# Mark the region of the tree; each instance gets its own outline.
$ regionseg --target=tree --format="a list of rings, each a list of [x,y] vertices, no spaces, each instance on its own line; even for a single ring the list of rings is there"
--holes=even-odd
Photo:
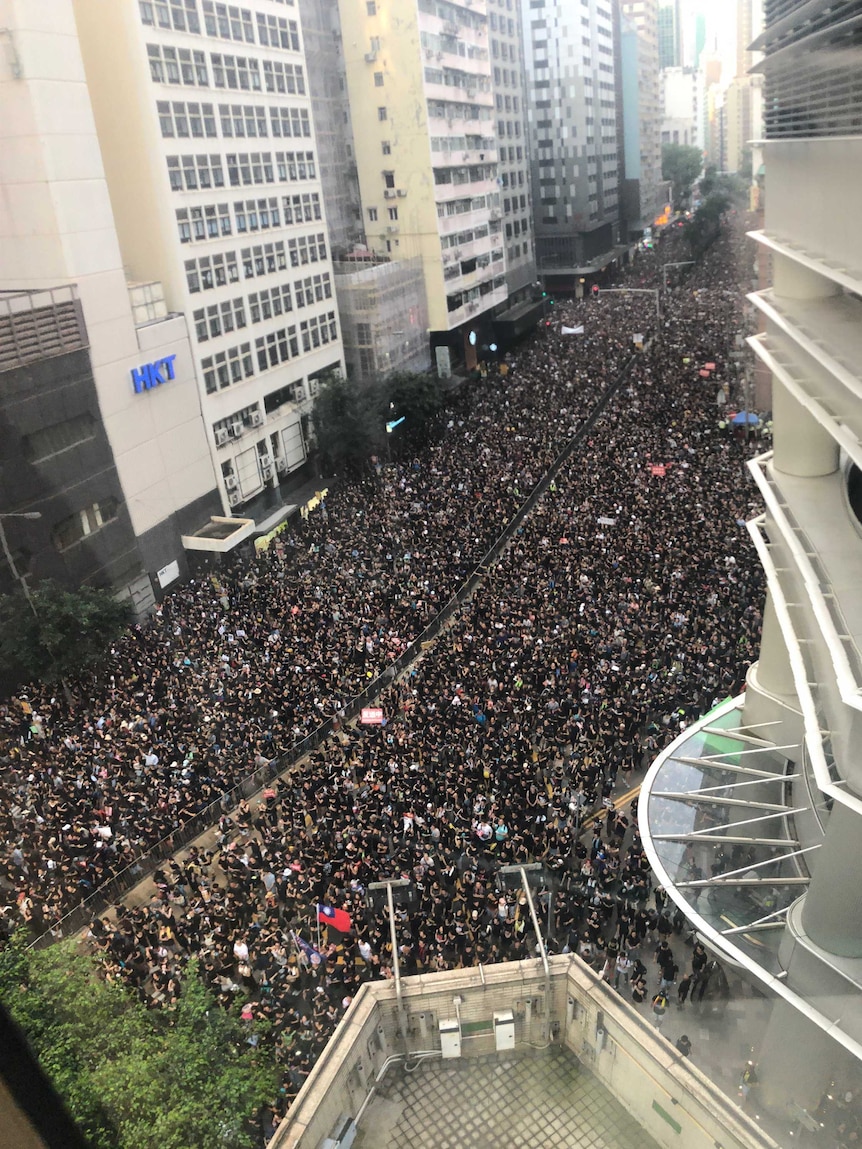
[[[437,419],[444,406],[445,397],[438,377],[432,373],[405,373],[396,374],[387,378],[384,387],[389,421],[405,418],[398,430],[399,437],[417,445],[426,442],[434,431]]]
[[[686,226],[685,235],[695,259],[699,258],[720,233],[723,215],[731,205],[731,198],[722,191],[713,191],[709,196],[698,208]]]
[[[677,207],[688,199],[691,187],[700,174],[702,167],[702,155],[699,149],[692,146],[670,143],[662,146],[662,178],[672,182],[673,203]]]
[[[706,166],[704,173],[700,181],[699,188],[702,197],[707,197],[715,190],[718,179],[718,172],[714,163]]]
[[[27,950],[25,937],[18,935],[0,955],[0,997],[24,1033],[76,1121],[96,1149],[228,1149],[250,1149],[258,1143],[250,1121],[259,1107],[274,1096],[279,1074],[270,1054],[248,1044],[249,1031],[219,1006],[198,979],[195,961],[186,968],[181,995],[174,1011],[150,1011],[122,988],[99,977],[93,957],[79,952],[72,940],[41,950]]]
[[[379,451],[385,435],[384,397],[379,384],[359,385],[349,382],[339,374],[333,374],[325,380],[315,400],[312,416],[319,450],[326,466],[337,472],[343,469],[358,475],[366,470],[370,456]]]
[[[98,661],[129,623],[131,616],[130,605],[115,600],[109,592],[85,586],[69,591],[49,579],[36,585],[31,591],[32,609],[22,594],[0,596],[0,665],[9,672],[34,679],[54,681],[72,676]]]

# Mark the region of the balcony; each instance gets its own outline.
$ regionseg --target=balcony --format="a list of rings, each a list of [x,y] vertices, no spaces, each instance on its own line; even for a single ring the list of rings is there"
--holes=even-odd
[[[464,230],[473,229],[482,224],[488,224],[489,218],[487,207],[449,216],[438,218],[438,234],[443,235],[450,235]]]
[[[469,301],[454,311],[448,312],[448,329],[452,330],[475,315],[485,312],[506,300],[509,291],[504,283],[502,286],[477,299]]]

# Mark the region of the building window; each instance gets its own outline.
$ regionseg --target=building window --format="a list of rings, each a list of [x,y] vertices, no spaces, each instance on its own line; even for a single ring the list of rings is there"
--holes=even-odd
[[[367,7],[367,16],[375,16],[377,12],[376,0],[367,0],[366,9]]]
[[[53,541],[58,550],[64,551],[89,536],[99,531],[103,526],[117,518],[119,504],[116,499],[108,498],[79,511],[58,523],[53,530]]]
[[[384,185],[387,189],[391,189],[395,187],[395,179],[394,172],[390,171],[383,172],[384,181]]]
[[[391,155],[391,145],[389,141],[383,141],[381,147],[382,145],[382,155]]]
[[[391,221],[396,221],[398,218],[398,208],[394,206],[388,208],[388,216]]]
[[[369,221],[374,222],[378,221],[378,209],[375,207],[368,208],[368,213]]]
[[[380,87],[384,86],[384,78],[382,72],[374,72],[374,82],[375,86]]]
[[[382,107],[378,107],[378,120],[382,122],[387,120],[388,118],[387,108],[384,106]]]
[[[29,461],[36,463],[61,453],[95,437],[95,421],[89,413],[72,417],[60,423],[40,429],[24,437],[23,442],[24,453]]]

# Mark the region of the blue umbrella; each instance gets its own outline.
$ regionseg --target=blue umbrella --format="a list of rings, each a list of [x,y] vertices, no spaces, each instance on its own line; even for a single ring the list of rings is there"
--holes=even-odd
[[[746,423],[750,425],[757,425],[761,422],[759,416],[752,412],[740,412],[732,417],[731,422],[734,425],[745,425]]]

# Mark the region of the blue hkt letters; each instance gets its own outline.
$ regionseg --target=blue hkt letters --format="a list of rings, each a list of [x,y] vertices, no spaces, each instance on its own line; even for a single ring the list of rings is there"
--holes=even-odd
[[[173,354],[154,362],[131,370],[131,376],[135,392],[139,393],[153,388],[175,378],[174,362],[177,356]]]

